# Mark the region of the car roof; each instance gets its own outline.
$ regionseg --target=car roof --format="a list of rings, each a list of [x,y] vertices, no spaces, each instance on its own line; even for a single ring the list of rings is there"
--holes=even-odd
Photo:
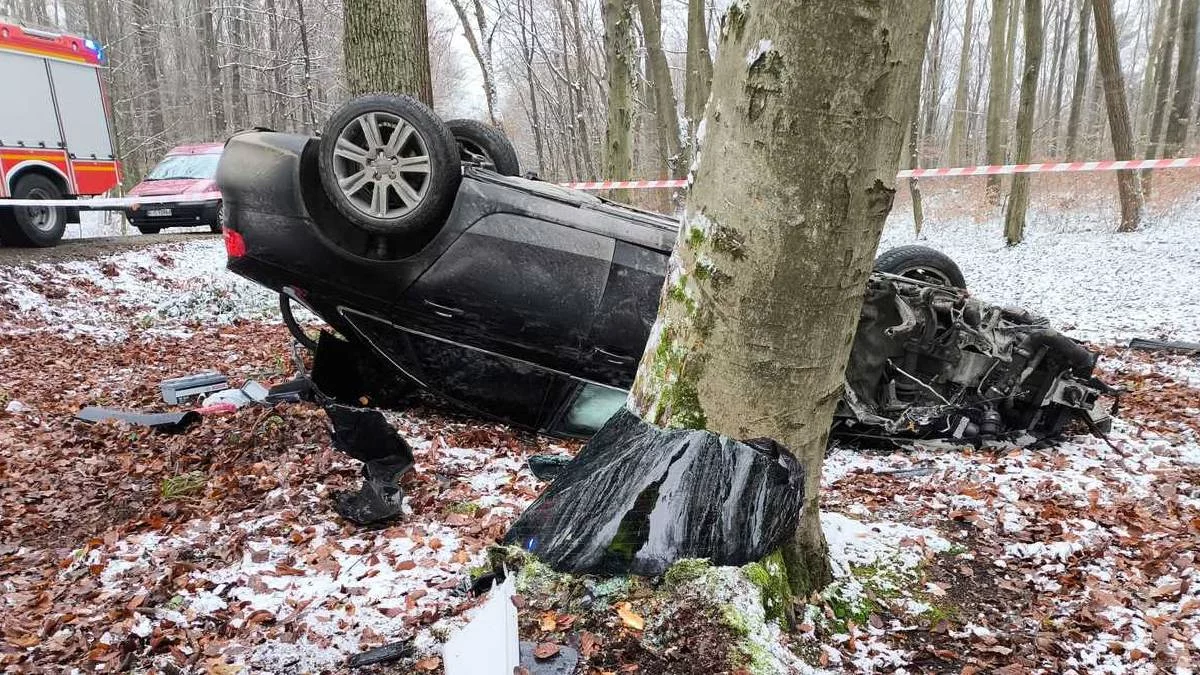
[[[203,144],[196,144],[180,145],[173,148],[167,153],[167,156],[184,155],[213,154],[221,154],[224,147],[224,143],[205,143]]]

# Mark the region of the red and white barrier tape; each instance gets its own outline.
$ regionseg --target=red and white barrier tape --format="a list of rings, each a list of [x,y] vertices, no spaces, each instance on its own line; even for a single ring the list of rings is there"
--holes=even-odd
[[[901,170],[896,178],[947,177],[991,175],[1007,175],[1021,173],[1097,172],[1126,170],[1200,168],[1200,157],[1142,160],[1043,163]],[[144,205],[163,204],[192,204],[218,200],[222,197],[219,191],[192,194],[133,197],[48,200],[14,199],[0,199],[0,206],[64,206],[85,209],[111,209],[138,208]],[[581,190],[637,189],[682,188],[688,185],[687,179],[657,180],[569,182],[558,183],[563,187]]]
[[[0,198],[0,206],[54,206],[77,207],[85,210],[90,209],[105,210],[131,208],[135,209],[145,205],[166,204],[192,204],[221,200],[221,193],[217,191],[171,195],[68,199],[45,200],[31,199],[14,199]]]
[[[898,172],[897,178],[944,177],[990,175],[1007,175],[1021,173],[1095,172],[1125,170],[1193,168],[1200,167],[1200,157],[1186,158],[1143,160],[1041,163],[1006,165],[989,165],[966,167],[903,170]],[[685,188],[689,182],[685,179],[669,180],[572,182],[558,184],[564,187],[583,190],[670,188]]]

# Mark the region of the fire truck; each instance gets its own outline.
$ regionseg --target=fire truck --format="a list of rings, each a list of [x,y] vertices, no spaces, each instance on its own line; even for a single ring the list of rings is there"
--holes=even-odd
[[[8,94],[0,105],[0,241],[9,246],[52,246],[62,237],[67,222],[78,222],[79,209],[67,206],[36,206],[23,201],[5,204],[5,200],[58,200],[103,194],[120,182],[120,169],[114,153],[108,102],[100,73],[103,56],[102,48],[90,39],[35,29],[0,21],[0,75]]]

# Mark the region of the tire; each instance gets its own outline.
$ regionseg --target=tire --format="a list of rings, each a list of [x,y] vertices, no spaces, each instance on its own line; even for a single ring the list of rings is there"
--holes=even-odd
[[[334,113],[326,125],[318,146],[318,173],[325,192],[338,211],[355,226],[372,233],[391,235],[414,234],[443,221],[453,204],[462,177],[458,148],[450,129],[426,106],[412,97],[383,94],[368,94],[351,100]],[[401,123],[405,125],[398,148],[389,147]]]
[[[878,256],[874,264],[874,271],[901,276],[921,281],[960,288],[966,288],[965,278],[957,264],[948,256],[934,249],[918,245],[907,245],[891,249]]]
[[[279,299],[280,311],[285,324],[295,341],[313,353],[317,350],[318,342],[306,334],[294,317],[291,307],[291,297],[284,293],[279,293]]]
[[[160,226],[146,225],[134,225],[143,235],[149,235],[158,234],[162,229]]]
[[[520,168],[515,149],[504,133],[491,125],[472,119],[456,119],[446,122],[458,144],[463,164],[475,164],[505,176],[520,176]]]
[[[223,204],[219,203],[217,209],[217,216],[216,220],[209,223],[209,228],[212,233],[217,234],[222,233],[225,213]]]
[[[8,213],[0,214],[0,226],[3,230],[2,237],[7,244],[19,246],[46,247],[54,246],[62,237],[65,231],[68,208],[61,207],[3,207]],[[14,184],[11,197],[15,199],[63,199],[64,193],[52,179],[40,174],[25,174]]]

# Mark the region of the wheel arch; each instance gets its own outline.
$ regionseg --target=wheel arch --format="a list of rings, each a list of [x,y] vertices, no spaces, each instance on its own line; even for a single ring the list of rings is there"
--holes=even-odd
[[[73,194],[68,176],[53,164],[40,160],[25,160],[13,166],[7,173],[5,181],[8,194],[12,195],[14,187],[19,179],[27,175],[34,174],[42,175],[51,180],[61,189],[64,195],[69,195]]]

